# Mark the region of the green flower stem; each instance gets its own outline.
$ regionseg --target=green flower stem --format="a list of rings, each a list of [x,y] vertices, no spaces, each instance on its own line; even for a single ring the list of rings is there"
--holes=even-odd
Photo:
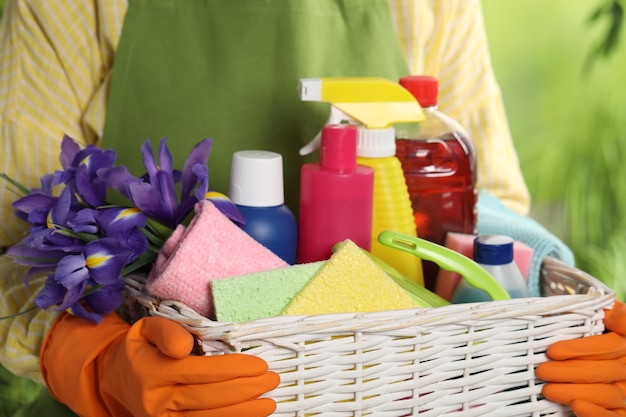
[[[146,220],[146,226],[145,228],[160,238],[164,242],[173,233],[173,229],[165,225],[159,221],[149,217]]]
[[[5,320],[14,318],[27,313],[38,308],[37,304],[25,310],[6,316],[0,317],[0,320]]]
[[[150,251],[152,252],[147,252],[143,254],[130,264],[125,267],[122,272],[122,275],[125,276],[140,269],[145,266],[153,263],[156,258],[157,253]]]
[[[0,173],[0,177],[11,184],[15,187],[16,187],[19,192],[15,191],[14,192],[19,195],[25,196],[31,194],[30,190],[29,189],[18,182],[9,177],[8,175],[4,173]]]

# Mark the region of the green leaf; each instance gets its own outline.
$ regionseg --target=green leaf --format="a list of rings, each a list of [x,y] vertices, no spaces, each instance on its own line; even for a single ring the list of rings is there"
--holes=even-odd
[[[4,173],[0,173],[0,177],[11,184],[15,187],[16,187],[18,191],[14,190],[11,190],[16,194],[22,196],[22,197],[30,194],[31,193],[29,189],[18,182],[14,180],[6,174]]]
[[[122,272],[122,275],[125,276],[142,268],[147,265],[151,264],[156,260],[157,254],[153,252],[146,252],[140,256],[133,262],[125,267]]]
[[[148,217],[146,220],[146,229],[154,234],[164,242],[172,233],[173,229],[156,220],[152,218]]]

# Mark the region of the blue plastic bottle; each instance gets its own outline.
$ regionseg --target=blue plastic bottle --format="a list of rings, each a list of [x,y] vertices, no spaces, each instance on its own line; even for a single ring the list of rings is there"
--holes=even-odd
[[[530,297],[529,289],[514,259],[513,239],[507,236],[497,235],[483,235],[475,238],[474,243],[474,251],[473,255],[474,261],[480,265],[498,281],[512,298],[523,298]],[[491,299],[485,291],[470,286],[465,279],[461,279],[451,299],[451,303],[461,303],[490,301]]]
[[[292,212],[284,203],[283,166],[282,157],[279,153],[257,150],[246,150],[234,152],[232,161],[229,194],[230,199],[235,203],[245,217],[246,223],[242,229],[249,235],[291,265],[296,264],[298,235],[296,218]]]

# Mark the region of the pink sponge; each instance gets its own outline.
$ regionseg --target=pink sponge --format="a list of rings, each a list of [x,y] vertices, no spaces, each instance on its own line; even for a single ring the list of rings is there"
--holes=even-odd
[[[167,253],[163,253],[152,270],[146,284],[147,291],[153,295],[162,299],[172,299],[185,303],[199,313],[213,319],[214,315],[210,282],[220,278],[285,267],[287,263],[268,249],[253,239],[225,216],[208,200],[203,200],[195,205],[195,216],[186,229],[178,228],[164,248]]]
[[[476,235],[449,232],[446,236],[445,246],[470,258],[473,256],[473,246]],[[451,298],[461,277],[456,273],[441,269],[438,275],[435,288],[435,292],[442,297],[449,301]],[[534,250],[520,241],[514,241],[514,260],[523,276],[527,279],[533,256]]]

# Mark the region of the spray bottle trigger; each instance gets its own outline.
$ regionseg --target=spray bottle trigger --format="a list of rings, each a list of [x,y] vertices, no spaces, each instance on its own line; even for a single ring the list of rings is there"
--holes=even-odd
[[[332,124],[348,123],[352,124],[356,124],[356,120],[338,108],[331,105],[329,118],[326,123],[327,125]],[[308,155],[318,149],[321,145],[321,131],[316,134],[316,135],[311,141],[299,150],[299,154],[302,156]]]
[[[299,150],[299,155],[303,156],[307,155],[313,152],[320,147],[321,143],[321,131],[316,134],[316,135],[311,141]]]

